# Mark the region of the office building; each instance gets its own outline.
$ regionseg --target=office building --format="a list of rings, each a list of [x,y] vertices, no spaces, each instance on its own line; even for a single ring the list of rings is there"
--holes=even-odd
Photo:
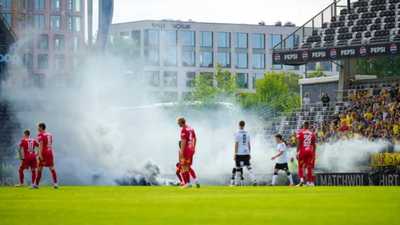
[[[183,21],[164,20],[160,21],[147,20],[142,21],[113,24],[111,28],[110,42],[116,35],[132,40],[140,47],[141,56],[145,59],[144,77],[149,85],[153,86],[153,90],[176,97],[176,99],[186,99],[190,93],[194,77],[200,73],[215,72],[216,63],[221,63],[222,67],[237,74],[237,81],[241,89],[254,91],[254,82],[264,76],[265,71],[276,70],[290,70],[299,74],[304,74],[305,66],[292,66],[272,65],[271,48],[278,44],[286,38],[286,47],[297,46],[302,40],[302,35],[289,36],[298,28],[289,23],[283,25],[278,23],[271,26],[261,23],[257,25],[241,24],[205,23],[190,21]],[[337,68],[330,63],[321,63],[325,68],[328,74],[337,74]],[[311,64],[307,66],[313,71],[319,64]]]
[[[66,86],[69,72],[70,70],[74,70],[78,62],[77,56],[84,50],[85,36],[85,15],[84,0],[1,0],[3,8],[2,12],[7,21],[16,33],[19,39],[19,44],[18,48],[22,53],[22,66],[18,67],[12,68],[12,75],[11,86],[30,86],[43,87]]]

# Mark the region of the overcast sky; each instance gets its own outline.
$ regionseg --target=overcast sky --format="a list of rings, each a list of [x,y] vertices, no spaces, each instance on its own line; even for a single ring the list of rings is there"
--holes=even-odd
[[[301,25],[314,16],[327,6],[333,2],[333,0],[114,0],[114,12],[113,23],[117,23],[144,20],[179,19],[183,21],[190,19],[199,22],[241,23],[248,24],[258,24],[258,22],[263,21],[268,25],[273,24],[278,20],[283,22],[290,21],[296,23],[296,25]],[[97,32],[98,8],[98,1],[94,0],[94,32]],[[346,0],[341,1],[346,3]]]

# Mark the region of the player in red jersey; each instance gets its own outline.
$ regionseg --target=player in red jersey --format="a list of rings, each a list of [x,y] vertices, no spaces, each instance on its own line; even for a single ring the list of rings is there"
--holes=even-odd
[[[311,181],[312,179],[313,170],[312,167],[314,155],[316,151],[316,147],[315,136],[311,130],[309,130],[309,124],[310,123],[306,122],[303,124],[303,129],[297,133],[297,157],[299,165],[298,167],[298,171],[300,178],[300,182],[298,186],[302,186],[304,183],[304,178],[303,167],[307,168],[307,181]]]
[[[30,137],[30,130],[25,130],[24,133],[24,138],[21,139],[19,144],[18,153],[19,153],[19,157],[22,161],[20,166],[19,169],[19,173],[20,183],[15,185],[15,187],[21,187],[23,186],[24,174],[23,170],[25,169],[29,169],[30,167],[32,174],[32,178],[31,182],[30,189],[32,189],[35,181],[36,175],[37,161],[35,151],[35,147],[39,146],[38,142],[33,138]],[[24,151],[24,156],[22,159],[21,151],[22,147]]]
[[[52,136],[50,133],[46,132],[46,125],[42,122],[38,124],[38,128],[39,134],[38,133],[39,150],[38,169],[36,183],[34,186],[35,189],[38,189],[39,183],[42,175],[42,171],[43,167],[49,167],[50,171],[51,171],[54,183],[54,188],[56,189],[58,188],[56,171],[54,169],[54,161],[52,149],[53,139],[52,141]]]
[[[311,180],[307,180],[306,186],[315,186],[314,182],[315,180],[315,173],[314,168],[315,170],[316,153],[313,154],[311,169],[312,167],[312,173]],[[302,171],[304,175],[306,167],[306,166],[304,163],[303,166]]]
[[[187,188],[191,187],[189,170],[193,162],[193,156],[195,153],[196,141],[197,143],[196,135],[194,129],[187,125],[186,124],[186,119],[183,117],[179,117],[177,120],[178,125],[182,128],[181,131],[181,147],[179,152],[180,162],[183,164],[182,168],[183,174],[182,172],[183,179],[185,183],[185,187]],[[201,187],[200,186],[199,182],[197,180],[196,183],[197,188]]]

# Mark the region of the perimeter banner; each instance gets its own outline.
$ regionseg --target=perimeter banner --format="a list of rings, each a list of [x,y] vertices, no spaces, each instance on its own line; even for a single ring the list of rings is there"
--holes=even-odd
[[[380,153],[376,154],[373,154],[371,158],[371,166],[374,167],[396,166],[400,166],[400,153]]]
[[[400,186],[400,175],[397,173],[377,173],[370,177],[369,173],[322,173],[320,174],[316,174],[315,179],[315,184],[318,186]]]
[[[272,59],[273,64],[298,65],[302,65],[311,62],[329,61],[345,59],[352,58],[367,58],[381,56],[394,56],[400,54],[400,50],[397,48],[400,47],[400,42],[394,42],[392,43],[371,44],[361,45],[354,45],[341,47],[339,46],[327,48],[309,49],[303,49],[281,52],[273,49]]]

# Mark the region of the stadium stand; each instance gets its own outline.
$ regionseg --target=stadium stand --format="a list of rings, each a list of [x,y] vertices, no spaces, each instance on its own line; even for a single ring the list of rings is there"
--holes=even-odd
[[[372,43],[392,41],[396,41],[400,40],[400,0],[359,0],[350,4],[350,11],[347,9],[342,9],[339,15],[331,17],[331,22],[324,22],[321,28],[314,30],[310,36],[305,37],[299,47],[301,49],[321,47],[342,46],[358,44]]]
[[[314,128],[315,134],[319,143],[363,137],[371,140],[385,139],[390,141],[395,144],[400,144],[400,135],[399,131],[400,119],[400,85],[390,87],[381,89],[378,95],[371,95],[361,92],[350,96],[349,102],[341,103],[335,103],[330,107],[323,107],[319,104],[310,108],[296,109],[290,115],[271,122],[264,125],[261,131],[265,139],[271,139],[275,133],[281,133],[288,142],[287,144],[293,146],[291,136],[300,130],[303,122],[309,121]]]

